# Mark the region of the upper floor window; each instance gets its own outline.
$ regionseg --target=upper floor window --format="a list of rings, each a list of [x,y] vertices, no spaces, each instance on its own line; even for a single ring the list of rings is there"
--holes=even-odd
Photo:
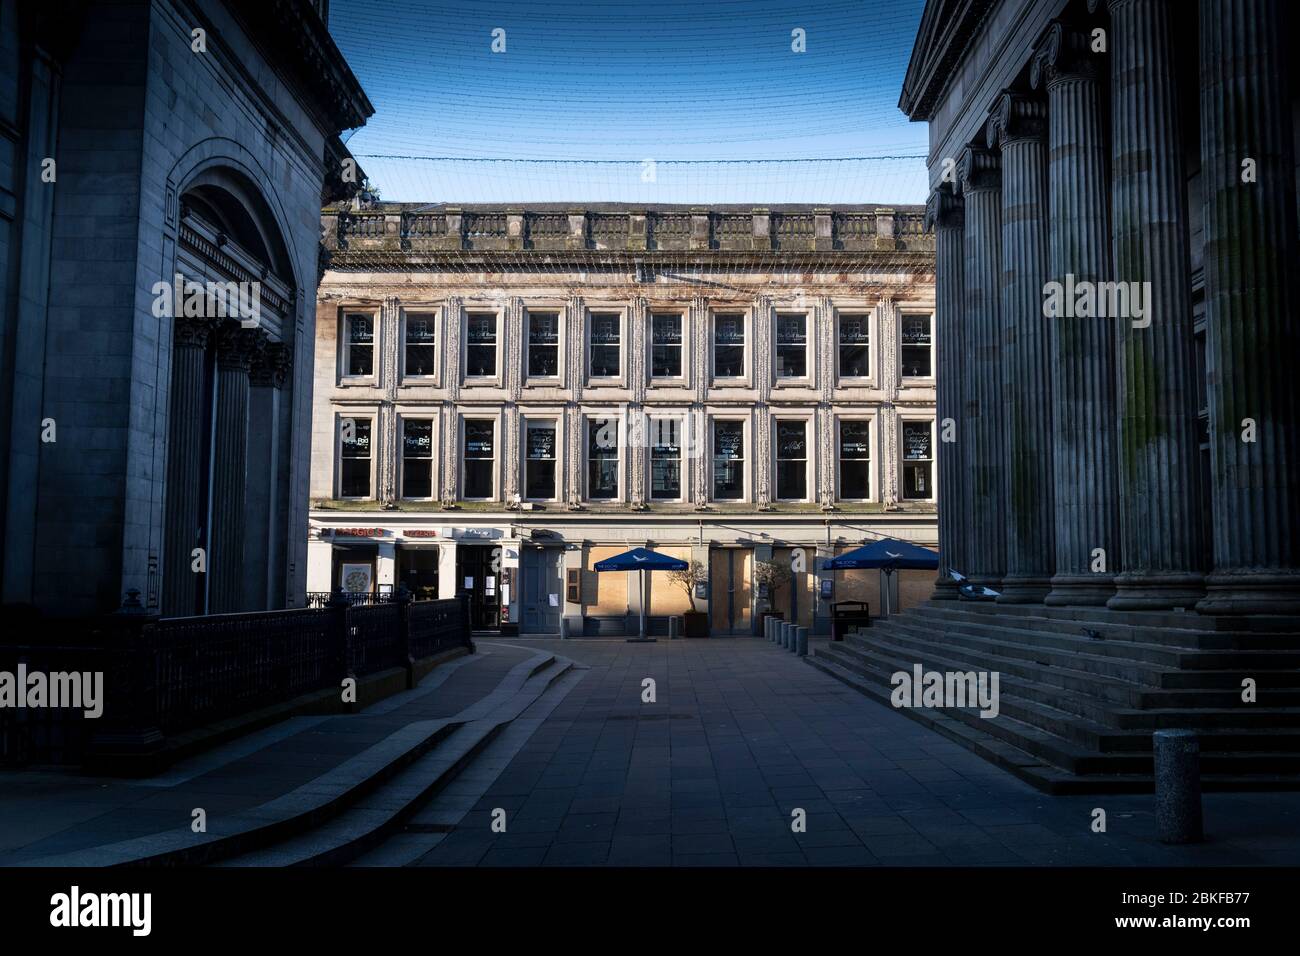
[[[367,498],[371,496],[372,424],[371,419],[345,418],[340,422],[340,482],[339,493],[341,498]]]
[[[652,332],[652,377],[661,378],[676,378],[682,376],[683,319],[680,314],[653,314],[651,318]]]
[[[651,498],[655,500],[679,500],[682,496],[681,469],[683,420],[679,418],[651,419],[650,427],[651,431]]]
[[[841,314],[838,319],[839,374],[841,378],[866,378],[870,376],[869,353],[869,314]]]
[[[587,495],[588,499],[603,500],[615,499],[618,495],[619,468],[618,419],[589,419],[587,423],[588,435],[588,470]]]
[[[425,499],[432,497],[432,477],[433,447],[432,434],[433,424],[431,420],[403,419],[402,497]]]
[[[787,500],[807,500],[807,422],[802,420],[777,420],[776,425],[776,498]]]
[[[374,345],[375,319],[373,315],[350,313],[345,316],[345,327],[343,367],[345,375],[367,377],[374,375]]]
[[[467,419],[464,423],[463,452],[464,486],[463,497],[473,499],[490,499],[494,497],[495,452],[495,421],[490,419]]]
[[[497,374],[496,363],[497,359],[498,319],[496,313],[471,313],[467,316],[466,357],[466,377],[492,377]]]
[[[807,376],[807,315],[802,313],[778,314],[777,318],[776,357],[776,373],[779,378],[799,378]]]
[[[744,376],[745,338],[745,323],[743,314],[717,314],[714,318],[714,343],[713,354],[714,364],[713,375],[715,379],[736,378]]]
[[[932,423],[928,421],[903,421],[902,426],[902,444],[903,466],[902,498],[928,500],[934,497],[932,480],[933,458],[932,435]]]
[[[839,423],[839,497],[843,499],[867,499],[871,497],[870,462],[870,422],[863,420],[844,420]]]
[[[435,372],[436,350],[436,317],[430,314],[406,314],[404,325],[404,376],[432,376]]]
[[[621,367],[621,316],[617,313],[592,313],[591,318],[590,343],[590,359],[589,376],[595,378],[608,378],[620,376]]]
[[[903,377],[922,377],[927,378],[932,376],[932,315],[904,315],[901,320],[901,353],[900,357],[901,373]]]
[[[741,500],[744,495],[744,470],[745,454],[743,421],[714,421],[713,444],[714,471],[713,476],[713,498],[720,500]]]
[[[559,314],[555,312],[530,312],[528,314],[528,346],[527,373],[528,377],[554,377],[558,375],[559,355]]]
[[[556,440],[557,428],[555,420],[530,420],[526,424],[525,494],[527,498],[549,500],[556,498]]]

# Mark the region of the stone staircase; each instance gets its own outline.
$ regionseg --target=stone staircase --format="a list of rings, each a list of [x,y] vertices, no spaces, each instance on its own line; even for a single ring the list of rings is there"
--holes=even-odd
[[[1208,790],[1300,789],[1300,620],[1273,618],[1205,618],[1193,613],[1114,612],[1103,608],[1058,608],[934,600],[818,648],[809,663],[890,707],[891,675],[921,665],[925,671],[997,671],[1000,675],[999,714],[982,719],[977,708],[899,708],[904,714],[930,726],[1049,793],[1140,792],[1152,790],[1152,731],[1164,728],[1192,728],[1201,732],[1202,786]],[[1256,703],[1242,702],[1242,680],[1256,680]]]

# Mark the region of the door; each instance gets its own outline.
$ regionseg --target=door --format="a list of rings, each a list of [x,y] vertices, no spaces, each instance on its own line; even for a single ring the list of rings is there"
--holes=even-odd
[[[754,550],[746,548],[717,548],[710,553],[710,630],[713,635],[752,635],[751,613],[752,605],[751,575]]]
[[[460,545],[457,549],[457,591],[467,591],[470,596],[470,610],[471,628],[477,630],[500,629],[500,582],[499,555],[495,556],[496,547],[489,545]]]
[[[522,600],[522,630],[527,633],[559,634],[563,595],[561,572],[562,550],[557,548],[525,547],[521,558],[523,583]]]

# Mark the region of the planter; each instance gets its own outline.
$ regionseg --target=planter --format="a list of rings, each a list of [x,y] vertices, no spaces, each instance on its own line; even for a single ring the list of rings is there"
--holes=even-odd
[[[708,613],[690,611],[683,614],[683,636],[687,638],[705,638],[709,637]]]

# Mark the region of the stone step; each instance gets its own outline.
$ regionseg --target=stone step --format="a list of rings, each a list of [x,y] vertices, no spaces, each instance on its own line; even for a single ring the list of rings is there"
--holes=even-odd
[[[975,753],[1012,772],[1041,790],[1051,793],[1151,792],[1152,786],[1150,754],[1089,755],[1067,741],[1011,718],[984,719],[974,711],[963,712],[957,709],[899,708],[903,713],[971,749]],[[1300,762],[1295,751],[1248,753],[1206,751],[1202,759],[1202,787],[1207,790],[1300,789]],[[832,644],[806,659],[809,664],[851,686],[885,706],[891,706],[891,686],[878,674],[863,674],[835,658],[838,648]]]
[[[1119,611],[1098,607],[1049,607],[1041,604],[1023,605],[965,601],[930,601],[909,610],[930,613],[949,612],[1005,619],[1024,618],[1039,618],[1053,621],[1080,622],[1115,628],[1157,629],[1206,633],[1216,632],[1235,635],[1300,635],[1300,620],[1293,616],[1212,616],[1186,612]]]

